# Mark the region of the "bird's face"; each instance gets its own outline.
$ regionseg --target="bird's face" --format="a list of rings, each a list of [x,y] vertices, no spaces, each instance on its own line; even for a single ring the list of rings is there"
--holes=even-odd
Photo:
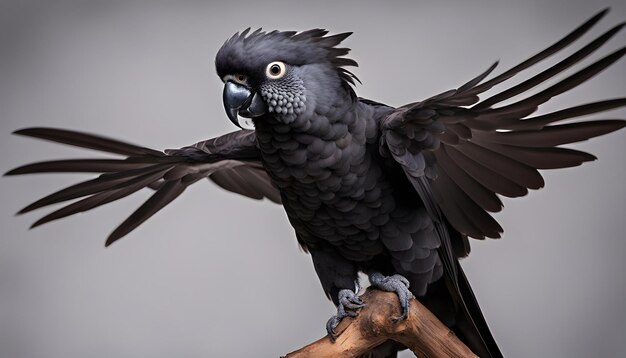
[[[216,57],[216,67],[218,74],[224,83],[223,102],[227,116],[236,125],[242,127],[245,120],[240,120],[238,116],[253,119],[269,114],[283,123],[291,123],[301,114],[313,109],[318,99],[324,97],[323,89],[327,91],[346,81],[353,84],[354,75],[340,66],[357,64],[352,60],[340,57],[350,50],[334,47],[350,34],[342,34],[324,37],[328,33],[323,30],[312,30],[300,33],[290,32],[275,32],[266,33],[258,30],[246,37],[248,29],[240,34],[236,34],[223,45]]]
[[[222,79],[224,83],[223,101],[228,118],[236,125],[241,126],[238,115],[245,118],[256,118],[268,113],[272,113],[284,120],[290,117],[295,117],[304,111],[306,107],[306,99],[302,69],[298,67],[279,60],[274,60],[251,72],[242,70],[232,74],[226,74]]]

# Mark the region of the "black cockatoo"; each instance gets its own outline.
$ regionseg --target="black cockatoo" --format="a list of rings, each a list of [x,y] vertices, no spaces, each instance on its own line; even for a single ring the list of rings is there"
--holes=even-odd
[[[331,35],[321,28],[301,32],[248,30],[235,34],[220,48],[215,61],[217,72],[224,83],[223,101],[228,118],[238,126],[245,122],[254,126],[178,149],[159,151],[85,133],[49,128],[27,128],[14,133],[121,155],[123,159],[91,159],[48,161],[23,166],[6,173],[10,175],[49,172],[97,172],[99,177],[62,189],[20,210],[20,214],[59,202],[74,201],[36,221],[36,226],[115,201],[146,187],[156,192],[109,235],[106,246],[125,236],[196,182],[208,178],[225,189],[256,199],[266,198],[283,205],[302,248],[310,254],[325,293],[337,306],[337,314],[328,321],[327,329],[331,337],[340,319],[357,313],[362,304],[357,294],[359,271],[368,275],[373,286],[397,293],[406,318],[409,299],[414,295],[481,357],[501,356],[458,260],[470,254],[470,239],[499,238],[503,230],[489,213],[503,209],[499,196],[520,197],[545,184],[538,170],[571,167],[596,158],[590,154],[560,146],[612,132],[626,125],[624,120],[581,121],[556,124],[561,121],[626,106],[626,98],[584,104],[542,115],[533,115],[540,105],[584,82],[620,59],[626,52],[625,47],[532,94],[526,94],[592,54],[623,27],[622,23],[547,69],[486,99],[478,96],[557,53],[577,40],[606,14],[605,9],[558,42],[499,75],[486,80],[497,64],[458,88],[397,108],[358,97],[354,88],[358,78],[345,67],[358,65],[346,56],[350,50],[339,46],[351,33]],[[371,353],[376,356],[394,356],[400,347],[389,341]]]

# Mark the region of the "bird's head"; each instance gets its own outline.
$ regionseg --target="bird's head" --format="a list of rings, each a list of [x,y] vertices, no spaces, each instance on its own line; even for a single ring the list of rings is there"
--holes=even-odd
[[[300,32],[287,31],[283,32],[277,31],[265,32],[258,29],[250,34],[248,29],[229,38],[217,53],[215,62],[218,75],[225,84],[223,95],[224,106],[229,119],[236,125],[241,127],[238,117],[255,118],[269,114],[282,123],[291,123],[300,115],[329,105],[331,93],[341,88],[346,89],[350,99],[355,97],[352,87],[358,79],[342,66],[358,66],[354,60],[344,57],[351,49],[335,47],[352,33],[344,33],[328,36],[326,30],[316,29]]]

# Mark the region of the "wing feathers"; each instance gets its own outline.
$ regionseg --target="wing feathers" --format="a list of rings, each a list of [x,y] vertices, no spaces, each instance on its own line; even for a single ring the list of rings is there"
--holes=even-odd
[[[493,238],[500,238],[500,233],[504,231],[499,224],[484,210],[475,203],[446,173],[442,171],[437,181],[438,185],[433,186],[435,190],[440,190],[442,186],[445,192],[441,195],[449,195],[451,200],[455,203],[466,220],[471,223],[475,229],[475,232],[467,234],[475,238],[484,238],[485,236]]]
[[[584,162],[596,160],[596,157],[588,153],[566,148],[548,148],[520,147],[503,144],[483,142],[481,146],[485,147],[514,159],[531,167],[539,169],[553,169],[578,166]]]
[[[455,228],[461,232],[467,233],[467,235],[477,238],[481,238],[485,236],[477,226],[477,224],[472,222],[462,210],[451,190],[444,186],[448,183],[443,176],[441,180],[434,181],[432,186],[433,190],[433,194],[437,199],[445,216]]]
[[[85,148],[131,156],[151,155],[159,157],[165,155],[164,153],[147,148],[142,147],[107,138],[79,132],[67,130],[51,128],[34,127],[15,131],[14,134],[32,137]]]
[[[32,228],[42,225],[42,224],[78,213],[87,211],[127,196],[145,187],[149,184],[161,178],[165,170],[154,173],[150,173],[134,178],[128,182],[124,187],[103,191],[73,203],[51,213],[43,217],[34,223],[31,227]]]
[[[180,195],[186,189],[187,185],[183,184],[180,180],[167,182],[159,189],[143,204],[112,232],[106,241],[105,246],[109,246],[114,242],[121,238],[133,230]]]
[[[484,80],[487,76],[493,72],[498,65],[500,61],[497,61],[489,67],[486,71],[479,75],[474,78],[458,88],[456,92],[463,92],[470,89],[474,87]]]
[[[41,218],[31,226],[34,227],[81,212],[87,211],[127,196],[146,187],[156,190],[153,196],[142,205],[113,232],[107,241],[107,246],[124,236],[141,224],[182,193],[186,187],[202,179],[213,175],[222,176],[228,183],[221,186],[241,194],[257,199],[267,198],[280,204],[280,196],[260,162],[256,139],[253,131],[238,131],[177,150],[169,150],[165,153],[106,138],[73,131],[48,128],[30,128],[15,132],[18,134],[101,151],[129,156],[124,159],[90,159],[58,160],[35,163],[19,167],[10,171],[5,175],[57,172],[94,172],[103,173],[99,177],[76,184],[60,190],[32,203],[18,213],[25,213],[46,206],[74,199],[79,199]],[[227,178],[221,172],[229,172],[233,174]]]
[[[467,91],[468,94],[479,94],[488,90],[494,86],[514,76],[518,73],[551,56],[571,44],[583,35],[595,25],[600,19],[606,15],[609,9],[608,8],[603,10],[584,23],[569,34],[549,47],[498,76],[497,76],[490,80]]]
[[[577,63],[592,53],[616,34],[626,24],[621,24],[616,26],[589,44],[552,67],[529,79],[509,89],[499,93],[481,102],[473,108],[477,110],[490,107],[497,103],[501,102],[514,96],[524,92],[540,84]]]
[[[529,189],[538,189],[544,186],[544,181],[538,170],[571,167],[596,159],[590,154],[557,146],[582,141],[618,130],[626,125],[625,120],[600,120],[553,124],[560,121],[626,106],[626,97],[580,105],[529,118],[543,104],[553,98],[580,85],[622,58],[626,53],[626,46],[598,60],[536,93],[499,107],[493,107],[539,86],[590,56],[623,28],[625,23],[615,26],[570,55],[539,73],[479,102],[479,95],[567,47],[583,35],[607,13],[608,9],[600,12],[556,43],[492,79],[482,82],[495,69],[495,63],[486,71],[455,90],[446,91],[421,102],[410,104],[391,112],[382,123],[383,138],[382,155],[388,150],[414,185],[423,179],[422,174],[427,173],[434,200],[450,222],[460,233],[474,237],[499,237],[501,228],[486,211],[497,212],[503,207],[497,194],[510,197],[527,195]],[[415,160],[408,160],[423,153],[425,158],[435,158],[422,163],[420,170],[415,170]],[[423,202],[433,204],[428,192],[415,187]],[[435,207],[427,210],[435,220],[439,220]]]
[[[279,193],[271,182],[264,169],[256,168],[252,168],[248,166],[241,166],[230,169],[218,171],[211,175],[210,177],[216,184],[225,189],[234,192],[256,199],[262,199],[264,196],[276,203],[281,203],[281,199]]]
[[[481,141],[527,147],[551,147],[585,140],[615,131],[624,127],[626,122],[622,120],[596,120],[598,121],[583,122],[548,126],[544,127],[540,130],[528,130],[504,132],[492,132],[486,133],[480,132],[475,135],[476,139]]]
[[[130,181],[137,176],[162,170],[170,166],[167,164],[157,164],[146,169],[142,168],[138,169],[133,169],[122,172],[111,174],[104,174],[95,179],[90,180],[79,183],[53,193],[31,204],[19,211],[18,214],[22,214],[45,206],[93,194],[101,191],[119,187]]]
[[[531,189],[539,189],[545,185],[543,179],[537,170],[501,154],[480,146],[472,142],[467,142],[462,149],[465,155],[472,158],[477,162],[485,166],[507,178],[521,186]]]
[[[552,86],[536,94],[525,99],[505,107],[502,107],[494,110],[499,110],[507,108],[532,107],[535,107],[546,102],[550,99],[575,87],[586,81],[612,64],[626,54],[626,47],[625,47],[607,56]]]
[[[509,121],[510,124],[501,123],[499,127],[502,129],[511,130],[523,130],[540,129],[547,125],[561,120],[568,119],[609,110],[621,107],[626,106],[626,98],[621,98],[619,99],[609,100],[592,103],[574,107],[554,112],[544,115],[528,118],[521,120],[513,118]]]
[[[469,175],[481,183],[486,187],[496,193],[509,197],[518,197],[526,195],[529,191],[524,187],[519,185],[496,172],[472,159],[453,147],[447,146],[443,146],[442,150],[446,152],[451,159]]]
[[[455,163],[455,161],[450,158],[445,150],[435,151],[438,165],[441,169],[446,172],[449,177],[454,178],[454,181],[478,204],[485,210],[493,212],[497,212],[501,210],[503,206],[502,202],[494,192],[469,175]]]
[[[583,83],[609,66],[626,54],[626,46],[601,59],[550,87],[532,96],[509,105],[497,108],[482,110],[478,118],[480,120],[496,120],[509,117],[522,118],[534,112],[540,104],[543,104],[552,98],[569,90]],[[482,103],[478,103],[473,109],[479,109],[483,108]]]
[[[36,173],[65,172],[97,172],[102,173],[123,171],[138,167],[151,165],[153,163],[147,162],[143,163],[136,161],[113,159],[76,159],[74,160],[61,160],[40,162],[22,166],[9,171],[4,175],[16,175]]]

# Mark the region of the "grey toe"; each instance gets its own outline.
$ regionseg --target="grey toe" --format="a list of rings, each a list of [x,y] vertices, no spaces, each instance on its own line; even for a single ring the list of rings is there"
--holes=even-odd
[[[397,294],[401,304],[402,312],[401,316],[393,319],[396,320],[403,320],[408,317],[409,305],[410,299],[414,296],[409,290],[409,283],[407,279],[401,275],[385,276],[380,273],[376,272],[369,275],[370,283],[375,287],[382,290],[390,292],[394,292]]]
[[[358,296],[358,294],[348,289],[344,289],[339,292],[338,297],[339,304],[337,308],[337,314],[333,316],[327,321],[326,328],[328,334],[331,340],[334,342],[337,336],[335,330],[343,318],[348,317],[357,317],[357,310],[365,306],[365,305]]]

